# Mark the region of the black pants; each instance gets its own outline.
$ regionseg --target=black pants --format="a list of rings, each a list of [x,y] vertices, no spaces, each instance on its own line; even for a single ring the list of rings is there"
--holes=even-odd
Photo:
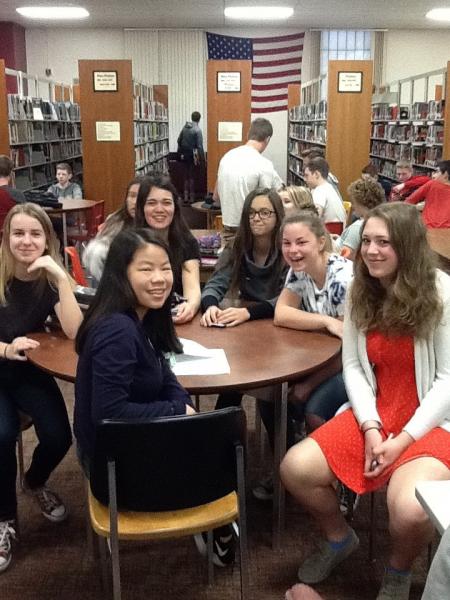
[[[64,457],[70,447],[72,438],[66,407],[61,393],[54,379],[28,362],[5,361],[0,366],[0,520],[13,519],[16,513],[16,478],[17,474],[16,451],[16,442],[20,427],[19,409],[32,418],[39,444],[35,448],[30,466],[25,476],[27,485],[33,489],[44,485],[51,473]]]

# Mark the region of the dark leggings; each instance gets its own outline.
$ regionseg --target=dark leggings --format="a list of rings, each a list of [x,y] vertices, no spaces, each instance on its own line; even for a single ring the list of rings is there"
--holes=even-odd
[[[16,451],[16,441],[20,428],[19,409],[31,417],[39,443],[35,448],[30,466],[25,476],[27,486],[33,489],[44,485],[51,473],[64,457],[70,447],[72,438],[66,407],[61,393],[54,379],[28,362],[5,361],[0,366],[0,520],[13,519],[16,513],[16,478],[17,474]]]
[[[295,429],[294,422],[305,419],[308,431],[312,431],[333,417],[339,408],[348,400],[341,371],[320,384],[310,395],[306,403],[288,403],[287,412],[288,418],[286,443],[287,449],[295,444]],[[258,406],[261,417],[268,434],[269,443],[273,452],[274,444],[275,418],[273,401],[258,400]],[[220,394],[216,403],[216,409],[240,405],[243,393],[232,391]]]

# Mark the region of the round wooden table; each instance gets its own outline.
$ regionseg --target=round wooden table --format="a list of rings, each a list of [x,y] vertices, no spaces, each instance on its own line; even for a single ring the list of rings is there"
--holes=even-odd
[[[247,390],[270,386],[275,405],[274,478],[273,546],[278,549],[281,543],[281,535],[284,522],[284,494],[279,477],[279,466],[286,449],[287,395],[288,383],[316,370],[331,361],[341,349],[341,340],[326,333],[299,331],[277,327],[268,319],[249,321],[233,328],[201,328],[198,315],[189,323],[177,326],[177,334],[181,337],[193,340],[209,348],[224,348],[230,367],[230,374],[179,376],[179,381],[192,395],[212,394],[231,389]],[[77,362],[73,341],[67,339],[60,333],[36,333],[29,336],[40,342],[40,346],[27,352],[30,361],[48,373],[67,381],[75,381]]]
[[[214,229],[214,220],[215,216],[221,214],[221,207],[209,208],[205,207],[203,201],[199,201],[191,204],[191,208],[200,212],[206,213],[206,229]]]

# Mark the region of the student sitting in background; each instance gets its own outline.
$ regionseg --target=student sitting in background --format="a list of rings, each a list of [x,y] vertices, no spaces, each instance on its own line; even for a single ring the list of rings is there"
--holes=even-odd
[[[319,216],[323,219],[324,223],[340,222],[344,225],[346,221],[346,213],[341,199],[334,188],[327,180],[329,170],[328,163],[322,158],[317,157],[308,161],[307,165],[304,170],[304,175],[305,181],[312,192],[313,200],[319,212]]]
[[[249,320],[273,317],[276,299],[282,288],[286,270],[284,260],[278,248],[278,233],[283,217],[283,210],[280,197],[274,190],[264,189],[256,189],[248,194],[244,203],[240,226],[232,249],[225,249],[219,259],[215,272],[205,286],[202,293],[202,308],[204,312],[200,324],[207,327],[219,325],[231,327]],[[241,404],[242,392],[224,392],[219,395],[215,409]],[[253,302],[247,307],[232,307],[224,309],[219,308],[220,303],[229,292],[232,296]]]
[[[50,186],[47,191],[53,194],[58,198],[65,198],[82,199],[82,192],[81,188],[78,184],[71,181],[73,175],[72,168],[68,163],[58,163],[56,166],[56,175],[57,183]]]
[[[15,203],[21,203],[26,201],[24,194],[19,190],[11,186],[11,182],[14,165],[12,161],[8,156],[4,155],[0,155],[0,190],[6,192],[11,200]]]
[[[359,540],[341,514],[334,486],[337,477],[357,493],[372,492],[388,483],[387,498],[392,549],[377,600],[409,600],[412,563],[433,538],[434,528],[415,496],[415,485],[420,480],[450,480],[450,277],[435,268],[434,258],[427,243],[426,232],[418,212],[404,203],[381,204],[369,213],[363,225],[362,242],[355,260],[355,277],[347,299],[344,322],[343,351],[344,376],[351,407],[312,433],[310,437],[289,450],[281,465],[281,477],[287,489],[316,519],[325,538],[320,544],[319,551],[308,557],[298,569],[299,580],[310,585],[325,580],[333,570],[359,546]]]
[[[101,278],[107,254],[111,243],[114,238],[120,231],[134,227],[134,223],[136,208],[136,201],[140,185],[144,178],[138,177],[131,181],[128,185],[124,202],[122,206],[116,211],[108,216],[105,222],[101,227],[96,237],[89,242],[83,253],[83,264],[98,283]]]
[[[421,201],[425,200],[425,206],[422,215],[423,220],[427,228],[450,228],[450,160],[438,162],[438,170],[434,173],[433,178],[413,193],[407,198],[406,202],[410,204],[416,204]]]
[[[301,152],[301,156],[303,160],[303,171],[308,165],[309,161],[315,158],[320,158],[325,159],[325,154],[323,148],[316,146],[311,147],[313,148],[306,149]],[[337,177],[329,170],[327,178],[328,183],[329,183],[333,186],[341,201],[342,199],[339,188],[339,181]]]
[[[336,251],[341,252],[343,248],[348,248],[351,253],[344,256],[354,261],[356,251],[360,244],[363,221],[369,211],[376,206],[385,202],[384,192],[379,183],[372,179],[359,179],[351,184],[348,188],[348,192],[349,198],[352,204],[353,213],[359,218],[345,229],[342,234],[334,240],[334,247]]]
[[[295,186],[291,185],[286,187],[278,192],[283,204],[285,215],[288,216],[300,210],[309,210],[318,214],[317,206],[315,206],[311,192],[308,188],[301,186]]]
[[[426,183],[430,181],[430,177],[423,175],[414,175],[412,164],[407,161],[398,161],[396,164],[396,176],[400,183],[395,185],[391,188],[391,193],[389,197],[389,201],[402,201],[409,197],[412,193]]]
[[[377,167],[372,163],[368,163],[362,170],[361,178],[365,180],[374,180],[380,184],[384,191],[386,200],[389,198],[392,186],[392,183],[387,179],[378,173]]]
[[[62,266],[58,251],[58,244],[49,218],[43,209],[32,203],[22,203],[12,208],[5,221],[1,248],[0,289],[0,437],[0,572],[7,570],[12,559],[11,540],[15,537],[17,504],[16,493],[17,464],[16,459],[16,443],[20,428],[19,410],[32,418],[38,441],[31,462],[23,481],[24,491],[33,498],[45,518],[53,522],[65,520],[68,512],[62,500],[45,485],[52,472],[64,457],[71,445],[71,431],[64,399],[53,377],[28,362],[25,351],[38,347],[39,343],[27,335],[42,329],[49,315],[55,312],[65,335],[73,339],[83,318],[73,293],[69,276]]]
[[[173,291],[182,297],[182,302],[177,306],[174,318],[175,323],[180,324],[192,320],[200,306],[200,273],[199,269],[200,253],[198,242],[191,233],[181,214],[177,190],[166,175],[159,175],[152,178],[146,178],[141,184],[137,198],[135,222],[137,227],[148,227],[153,230],[168,244],[174,277]]]

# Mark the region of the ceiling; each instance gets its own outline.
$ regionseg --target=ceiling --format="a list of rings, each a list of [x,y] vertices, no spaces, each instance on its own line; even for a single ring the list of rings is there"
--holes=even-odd
[[[425,20],[424,14],[432,7],[450,6],[450,0],[315,0],[229,0],[132,0],[128,3],[121,0],[77,0],[68,2],[64,0],[0,0],[0,21],[13,21],[27,28],[48,26],[54,27],[157,28],[248,28],[250,23],[226,20],[223,15],[224,5],[286,5],[294,7],[294,16],[285,22],[264,22],[258,27],[263,28],[276,27],[301,29],[318,28],[380,28],[397,29],[450,28],[450,24],[438,24]],[[48,23],[25,19],[14,11],[17,6],[69,4],[84,6],[90,13],[90,18],[74,23]]]

